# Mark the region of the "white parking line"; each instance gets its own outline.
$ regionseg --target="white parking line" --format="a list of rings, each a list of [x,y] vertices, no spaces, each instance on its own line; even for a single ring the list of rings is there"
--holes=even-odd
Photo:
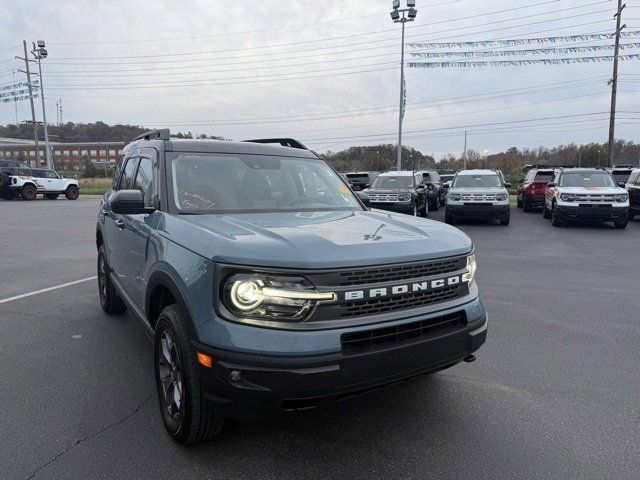
[[[58,285],[35,291],[11,297],[3,299],[0,299],[0,304],[7,303],[16,300],[51,291],[63,288],[85,282],[95,280],[98,276],[93,276],[82,279]]]

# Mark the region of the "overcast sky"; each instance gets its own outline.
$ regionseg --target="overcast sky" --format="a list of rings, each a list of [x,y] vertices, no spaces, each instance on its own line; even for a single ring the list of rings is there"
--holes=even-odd
[[[390,20],[391,0],[270,0],[235,2],[214,0],[92,1],[21,1],[4,10],[0,26],[0,85],[12,83],[12,69],[20,66],[10,58],[21,53],[21,40],[45,39],[50,57],[42,62],[49,122],[56,121],[56,99],[62,98],[65,121],[127,123],[242,139],[261,136],[292,136],[321,152],[361,145],[397,142],[400,59],[400,26]],[[463,151],[464,129],[469,130],[469,148],[494,153],[513,146],[519,147],[607,141],[612,62],[573,65],[423,69],[406,69],[407,103],[404,144],[436,156]],[[613,32],[615,0],[417,0],[418,18],[407,26],[407,43],[469,41]],[[618,106],[620,113],[616,138],[638,141],[640,60],[621,61]],[[640,30],[640,0],[628,0],[623,18],[629,32]],[[505,50],[612,44],[612,40],[489,48]],[[495,60],[612,55],[610,49],[591,52],[491,58]],[[0,124],[15,123],[14,104],[4,103],[0,105]],[[20,102],[17,113],[19,121],[30,119],[29,102]],[[433,52],[470,51],[470,47],[423,50]],[[626,38],[622,43],[640,43],[640,38]],[[640,48],[628,48],[621,53],[640,53]],[[408,47],[406,61],[414,60]],[[37,117],[43,115],[37,103]]]

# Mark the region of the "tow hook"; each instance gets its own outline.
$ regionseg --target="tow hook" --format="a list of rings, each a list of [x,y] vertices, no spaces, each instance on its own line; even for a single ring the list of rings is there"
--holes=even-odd
[[[475,361],[476,359],[476,357],[472,354],[469,355],[463,358],[463,361],[467,363],[471,363]]]

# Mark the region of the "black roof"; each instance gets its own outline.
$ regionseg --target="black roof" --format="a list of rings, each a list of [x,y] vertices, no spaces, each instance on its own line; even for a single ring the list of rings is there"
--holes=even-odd
[[[126,146],[124,150],[126,151],[132,148],[149,147],[154,147],[168,151],[174,152],[217,153],[230,153],[264,155],[271,155],[291,157],[298,157],[314,159],[319,159],[314,153],[308,150],[283,146],[275,144],[268,144],[247,142],[224,141],[204,139],[178,139],[162,140],[153,138],[148,140],[142,139],[136,140]]]

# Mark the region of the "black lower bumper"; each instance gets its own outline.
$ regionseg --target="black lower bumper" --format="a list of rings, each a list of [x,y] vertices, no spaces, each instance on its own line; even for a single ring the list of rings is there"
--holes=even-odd
[[[539,208],[543,207],[545,202],[545,198],[544,195],[526,195],[526,193],[523,197],[523,201],[528,207],[535,208]]]
[[[568,220],[579,220],[603,222],[616,221],[624,221],[628,216],[628,208],[616,208],[608,206],[600,206],[596,205],[588,206],[583,205],[573,206],[562,206],[556,205],[557,214],[563,219]]]
[[[239,420],[255,420],[269,418],[283,411],[313,408],[328,402],[424,374],[434,372],[456,364],[478,349],[486,340],[487,322],[485,317],[461,328],[441,336],[422,341],[406,341],[393,347],[361,354],[347,355],[340,353],[307,357],[274,357],[219,350],[194,342],[195,349],[212,356],[214,364],[212,369],[199,365],[199,372],[206,400],[213,403],[220,415]]]
[[[378,209],[402,213],[408,213],[413,214],[414,210],[413,204],[408,202],[404,203],[398,202],[370,202],[370,207],[374,209]]]
[[[505,218],[509,213],[509,205],[481,205],[467,204],[465,205],[447,205],[447,213],[455,217],[464,218]]]

